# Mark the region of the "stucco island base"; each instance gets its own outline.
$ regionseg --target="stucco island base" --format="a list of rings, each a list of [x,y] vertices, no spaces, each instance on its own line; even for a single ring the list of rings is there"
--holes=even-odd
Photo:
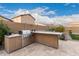
[[[13,36],[11,35],[11,36],[7,36],[7,37],[5,37],[5,49],[8,53],[10,53],[16,50],[21,48],[23,48],[22,45],[24,43],[22,41],[25,40],[24,44],[26,44],[27,47],[28,45],[32,44],[32,43],[37,42],[49,46],[50,47],[58,48],[58,45],[60,45],[58,43],[60,43],[58,42],[59,41],[59,35],[61,35],[62,33],[57,33],[57,32],[44,32],[44,31],[34,31],[34,32],[32,32],[32,36],[30,36],[31,38],[29,38],[27,43],[27,39],[24,39],[22,38],[22,35],[20,35],[18,34],[18,36],[15,36],[15,34],[13,34]],[[27,44],[28,43],[28,44]],[[24,47],[25,47],[25,46]]]

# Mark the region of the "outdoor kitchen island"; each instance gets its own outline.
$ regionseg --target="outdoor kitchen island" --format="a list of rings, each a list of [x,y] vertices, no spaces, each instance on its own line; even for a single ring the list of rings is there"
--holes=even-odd
[[[44,31],[34,31],[33,34],[33,36],[36,42],[46,45],[50,47],[58,48],[58,44],[59,45],[58,43],[60,42],[58,42],[60,38],[58,37],[62,35],[62,33],[56,32]]]
[[[59,40],[59,36],[63,34],[59,32],[57,32],[43,31],[34,31],[28,30],[24,30],[24,34],[12,34],[7,36],[6,34],[5,39],[5,51],[9,53],[10,53],[24,47],[29,45],[35,42],[43,44],[49,46],[49,47],[58,48],[59,43],[58,45],[59,41],[58,43]]]

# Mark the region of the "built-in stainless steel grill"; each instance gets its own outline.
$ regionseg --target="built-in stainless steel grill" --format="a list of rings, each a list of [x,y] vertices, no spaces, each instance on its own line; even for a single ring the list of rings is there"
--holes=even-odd
[[[31,34],[31,30],[22,30],[22,47],[23,47],[29,44],[30,37],[32,33]]]

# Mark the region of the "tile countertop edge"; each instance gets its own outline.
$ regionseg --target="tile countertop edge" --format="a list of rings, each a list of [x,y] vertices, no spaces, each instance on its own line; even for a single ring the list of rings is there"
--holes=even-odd
[[[58,35],[62,35],[63,33],[58,32],[54,32],[46,31],[35,31],[31,33],[35,33],[46,34]]]
[[[32,33],[44,34],[56,35],[62,35],[64,33],[59,32],[55,32],[45,31],[33,31]],[[4,36],[9,38],[13,37],[22,36],[19,34],[13,34],[9,36],[6,35]]]
[[[9,35],[5,35],[5,37],[11,38],[12,37],[22,36],[19,34],[13,34],[11,35],[7,36]]]

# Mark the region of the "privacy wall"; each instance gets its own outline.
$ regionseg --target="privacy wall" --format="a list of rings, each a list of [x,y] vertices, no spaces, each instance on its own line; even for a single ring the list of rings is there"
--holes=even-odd
[[[32,29],[39,30],[47,30],[48,28],[48,26],[42,26],[31,24],[18,23],[13,22],[9,21],[3,21],[4,24],[8,26],[11,30],[11,31],[15,32],[19,32],[18,31],[27,29],[32,30]]]

